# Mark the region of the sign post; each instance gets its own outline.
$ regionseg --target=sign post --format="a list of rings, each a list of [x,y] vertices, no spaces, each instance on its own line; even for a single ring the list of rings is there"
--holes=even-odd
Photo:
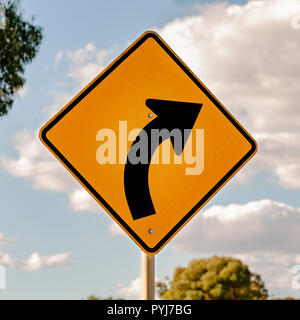
[[[155,255],[151,255],[147,254],[142,251],[141,254],[141,279],[142,299],[145,300],[155,300]]]

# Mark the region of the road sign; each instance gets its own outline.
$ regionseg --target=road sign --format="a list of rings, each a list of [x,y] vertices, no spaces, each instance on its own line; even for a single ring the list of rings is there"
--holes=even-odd
[[[156,33],[146,32],[102,72],[56,115],[44,125],[40,132],[41,140],[57,158],[123,229],[146,253],[154,254],[158,252],[234,174],[255,154],[257,148],[254,140],[238,122]]]

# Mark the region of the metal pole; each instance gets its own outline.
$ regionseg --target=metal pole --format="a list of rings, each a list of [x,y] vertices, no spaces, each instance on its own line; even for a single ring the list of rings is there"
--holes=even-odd
[[[142,299],[145,300],[155,300],[155,256],[153,255],[149,255],[143,252],[142,251],[141,262],[141,266],[142,282],[141,280],[142,286]]]

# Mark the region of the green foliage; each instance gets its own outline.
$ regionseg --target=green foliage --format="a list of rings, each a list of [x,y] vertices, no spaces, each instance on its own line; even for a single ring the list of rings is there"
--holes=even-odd
[[[261,300],[267,298],[268,294],[263,282],[259,275],[250,272],[247,266],[237,259],[226,257],[217,257],[215,256],[209,259],[204,259],[192,260],[186,268],[181,267],[176,268],[172,280],[156,283],[160,297],[166,300],[239,300],[243,299],[252,300]]]
[[[0,116],[7,114],[13,103],[15,93],[25,84],[25,79],[22,77],[24,73],[24,66],[33,60],[37,53],[40,44],[42,40],[42,28],[33,25],[33,21],[29,22],[23,20],[22,14],[18,8],[18,1],[9,0],[6,4],[0,2],[0,5],[5,8],[6,16],[6,28],[0,31]]]

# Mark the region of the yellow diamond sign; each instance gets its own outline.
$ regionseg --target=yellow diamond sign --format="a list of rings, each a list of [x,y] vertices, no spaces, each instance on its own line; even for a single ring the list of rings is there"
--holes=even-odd
[[[102,72],[55,116],[44,125],[40,132],[40,137],[43,143],[95,199],[101,206],[146,253],[156,254],[203,206],[255,153],[257,148],[254,140],[229,112],[156,33],[147,31]]]

